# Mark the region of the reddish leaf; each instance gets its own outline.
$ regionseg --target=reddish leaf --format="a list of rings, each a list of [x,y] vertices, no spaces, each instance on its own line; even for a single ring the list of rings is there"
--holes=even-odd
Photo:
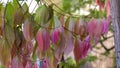
[[[77,34],[79,34],[79,21],[78,19],[74,26],[74,32]]]
[[[76,62],[77,64],[81,58],[80,48],[81,42],[81,40],[77,39],[75,42],[74,51],[74,55]]]
[[[49,49],[48,48],[50,47],[50,38],[48,30],[41,31],[40,29],[39,29],[36,35],[36,39],[38,44],[41,51],[45,51]]]
[[[77,64],[79,61],[80,60],[86,57],[86,56],[88,52],[88,50],[92,48],[90,42],[91,38],[92,37],[88,36],[82,41],[78,39],[76,39],[75,44],[74,50],[74,54],[76,62]]]
[[[23,18],[24,14],[22,10],[22,8],[19,8],[15,13],[14,17],[14,21],[15,25],[17,25],[22,24],[23,20],[24,16]]]
[[[27,68],[33,68],[32,61],[28,61],[26,66],[24,67]]]
[[[44,30],[42,34],[43,42],[43,51],[49,50],[47,49],[50,48],[50,38],[48,30]]]
[[[101,21],[102,20],[98,20],[96,24],[96,27],[94,33],[94,37],[95,41],[94,39],[96,45],[96,43],[97,43],[102,33],[103,25]]]
[[[106,7],[105,5],[107,13],[107,17],[109,17],[111,15],[110,8],[110,0],[107,0],[106,3]]]
[[[87,29],[91,37],[92,36],[94,35],[95,28],[97,27],[96,23],[94,19],[92,19],[89,23],[88,21]]]
[[[42,52],[43,49],[43,42],[42,31],[39,29],[36,35],[36,39],[39,47]]]
[[[32,29],[32,25],[30,20],[28,19],[26,19],[23,25],[23,34],[26,40],[27,41],[31,41],[32,39],[32,32],[33,34]]]
[[[12,68],[23,68],[23,66],[21,62],[20,61],[20,60],[17,56],[13,58],[11,64],[12,62],[11,67]]]
[[[55,52],[54,50],[55,57],[58,61],[59,63],[60,59],[61,61],[62,55],[65,49],[65,45],[66,41],[65,36],[63,33],[61,36],[60,42],[59,40],[58,46],[55,47]]]
[[[60,30],[59,29],[56,29],[52,30],[52,32],[51,39],[54,45],[55,44],[56,44],[59,39],[60,34]]]
[[[43,68],[49,68],[49,64],[47,59],[44,59],[43,62]]]

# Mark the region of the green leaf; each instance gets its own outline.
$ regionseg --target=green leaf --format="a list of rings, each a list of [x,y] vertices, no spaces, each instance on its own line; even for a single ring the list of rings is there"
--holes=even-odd
[[[7,3],[5,10],[5,18],[7,19],[7,23],[9,23],[9,25],[13,27],[13,21],[14,17],[13,19],[14,15],[14,8],[12,4],[11,3]]]
[[[36,11],[35,16],[35,21],[38,23],[40,23],[40,25],[46,25],[44,24],[48,23],[49,16],[49,12],[46,5],[42,5],[41,7],[40,5]]]
[[[57,28],[62,26],[62,23],[61,25],[60,21],[57,16],[54,16],[54,22],[55,26],[53,27]]]
[[[18,2],[19,4],[18,0],[13,0],[14,10],[16,11],[19,7],[19,5]]]
[[[6,24],[5,23],[5,28],[4,32],[6,40],[9,46],[12,47],[13,43],[14,45],[15,37],[14,30],[10,25]]]

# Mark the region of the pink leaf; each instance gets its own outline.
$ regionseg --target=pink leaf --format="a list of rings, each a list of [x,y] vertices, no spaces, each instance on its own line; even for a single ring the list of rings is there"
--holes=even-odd
[[[59,62],[61,60],[63,52],[64,52],[65,48],[65,42],[66,44],[65,36],[66,35],[62,34],[60,41],[58,45],[58,46],[55,47],[55,52],[54,50],[55,54],[54,52],[55,56],[55,57]]]
[[[97,20],[97,23],[95,24],[97,24],[94,32],[95,44],[99,41],[98,40],[102,33],[103,25],[101,21],[102,20]]]
[[[45,50],[49,49],[50,45],[50,38],[48,30],[44,30],[42,34],[43,42],[43,51],[47,51]]]
[[[95,32],[94,32],[96,27],[97,27],[96,23],[94,19],[93,19],[88,23],[87,27],[88,33],[89,31],[90,36],[93,36]]]
[[[19,58],[17,57],[15,57],[13,58],[11,64],[12,62],[11,67],[12,68],[23,68],[23,67],[22,63],[21,63]]]
[[[59,38],[60,34],[60,30],[56,29],[55,28],[52,32],[51,39],[54,45],[55,44],[56,44]]]
[[[102,18],[103,28],[102,33],[103,33],[107,34],[109,30],[110,22],[109,18],[110,18],[109,16],[107,20],[103,19]]]
[[[105,5],[107,13],[107,17],[109,17],[111,15],[110,8],[110,0],[107,0],[106,3],[106,7]]]
[[[32,65],[32,61],[28,61],[26,67],[24,68],[33,68]]]
[[[43,48],[43,42],[42,31],[39,29],[36,35],[36,38],[38,45],[39,48],[42,52]]]
[[[74,47],[73,42],[74,44],[74,38],[73,40],[72,34],[69,33],[68,36],[66,43],[66,48],[65,46],[64,54],[67,55],[71,52],[73,51]]]
[[[77,39],[76,38],[74,49],[74,56],[75,58],[77,64],[81,58],[80,47],[81,40]]]
[[[74,54],[76,62],[76,63],[80,62],[78,61],[86,57],[88,52],[88,50],[92,48],[90,42],[91,38],[92,37],[88,36],[82,41],[79,39],[78,38],[75,42]]]
[[[49,68],[49,64],[47,59],[44,59],[43,62],[43,68]]]

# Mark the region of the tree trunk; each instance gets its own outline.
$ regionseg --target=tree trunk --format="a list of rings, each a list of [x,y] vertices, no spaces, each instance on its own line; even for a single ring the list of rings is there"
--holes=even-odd
[[[116,58],[117,68],[120,68],[120,0],[111,0],[111,9],[112,17],[112,21],[114,33],[114,40],[115,46]]]

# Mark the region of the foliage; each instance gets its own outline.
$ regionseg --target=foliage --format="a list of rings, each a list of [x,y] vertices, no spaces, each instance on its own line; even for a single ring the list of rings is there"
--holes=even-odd
[[[29,8],[27,4],[25,2],[22,6],[17,0],[13,0],[13,2],[8,2],[5,6],[1,4],[0,7],[0,17],[1,15],[0,24],[0,60],[2,64],[3,65],[7,68],[39,68],[40,65],[40,68],[56,68],[59,66],[63,66],[66,68],[72,67],[75,68],[84,63],[87,61],[93,61],[97,57],[92,57],[88,56],[88,58],[86,58],[88,54],[89,51],[92,50],[92,44],[96,44],[99,42],[99,38],[104,34],[107,34],[110,24],[110,15],[107,16],[105,11],[106,11],[101,4],[102,3],[107,3],[107,1],[103,2],[97,0],[97,4],[100,6],[100,10],[93,9],[89,8],[90,12],[90,14],[85,16],[86,15],[74,15],[75,12],[81,10],[81,8],[85,8],[87,4],[94,4],[96,3],[90,0],[76,0],[74,3],[74,0],[61,0],[62,4],[58,4],[58,7],[57,4],[53,1],[55,0],[36,0],[39,5],[39,6],[34,14],[30,13],[29,12]],[[75,62],[71,59],[64,60],[64,56],[69,54],[73,51],[75,59]],[[92,40],[94,40],[94,43],[92,43]],[[96,18],[101,18],[99,19],[94,19]],[[36,61],[38,58],[38,64],[37,61]],[[106,9],[108,10],[110,10],[111,9]],[[39,4],[42,3],[44,4]]]

